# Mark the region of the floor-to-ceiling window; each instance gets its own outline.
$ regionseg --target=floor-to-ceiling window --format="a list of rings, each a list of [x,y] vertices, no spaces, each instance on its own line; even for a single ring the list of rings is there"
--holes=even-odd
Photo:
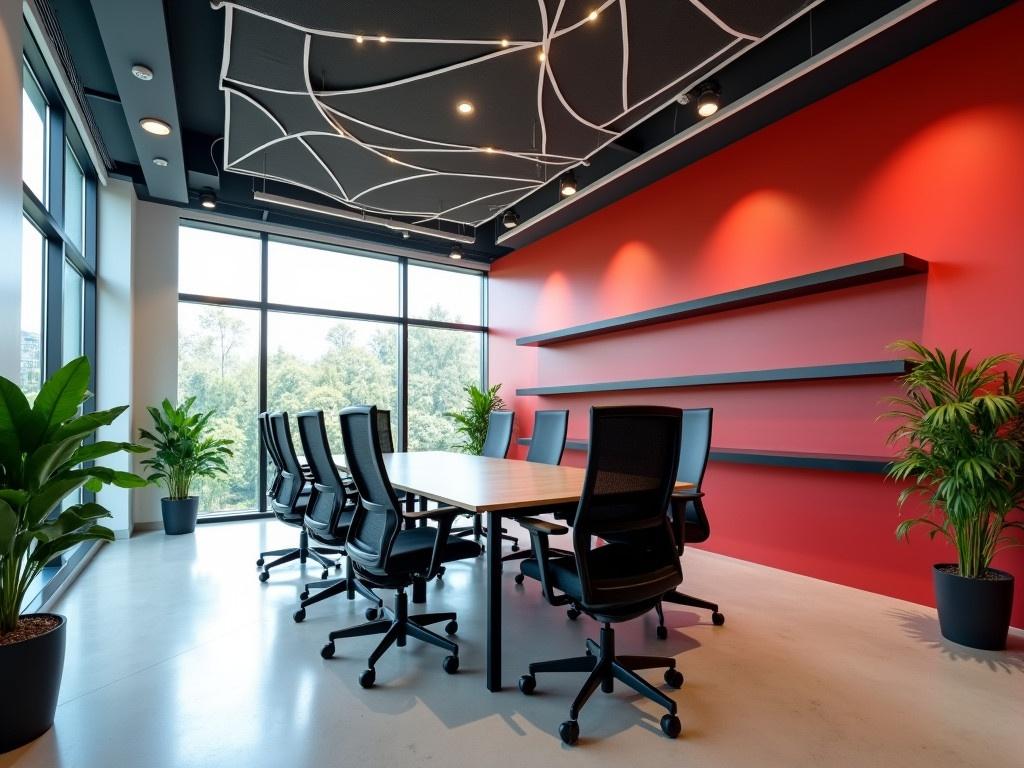
[[[256,415],[263,410],[281,410],[293,415],[306,408],[325,411],[329,440],[340,451],[341,439],[337,413],[349,404],[374,404],[390,411],[395,442],[411,449],[447,449],[457,441],[447,412],[461,407],[464,386],[483,382],[486,326],[484,277],[477,271],[413,263],[407,259],[263,233],[191,222],[181,225],[179,240],[179,398],[194,396],[198,408],[217,411],[212,422],[219,435],[235,440],[235,456],[228,476],[202,483],[203,516],[266,510],[261,489],[266,478],[266,459],[256,432]]]

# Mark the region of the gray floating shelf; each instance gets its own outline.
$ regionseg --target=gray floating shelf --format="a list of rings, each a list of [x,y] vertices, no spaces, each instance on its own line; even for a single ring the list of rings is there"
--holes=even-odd
[[[904,253],[896,254],[742,289],[552,331],[518,338],[516,344],[522,346],[544,346],[639,327],[669,322],[865,284],[907,276],[927,273],[928,262]]]
[[[704,374],[582,384],[516,388],[516,396],[533,395],[556,395],[635,390],[792,381],[801,381],[902,375],[910,369],[906,360],[885,360],[878,361],[733,372]]]
[[[752,449],[716,448],[712,447],[709,458],[714,461],[769,466],[874,474],[884,474],[893,459],[879,456],[776,451]],[[566,440],[566,448],[570,450],[588,451],[588,440]],[[520,438],[517,442],[521,445],[530,445],[530,438]]]

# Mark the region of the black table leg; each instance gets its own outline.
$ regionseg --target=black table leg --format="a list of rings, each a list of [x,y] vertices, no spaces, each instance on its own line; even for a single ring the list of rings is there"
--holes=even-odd
[[[488,691],[495,692],[501,690],[501,565],[501,534],[502,516],[500,511],[489,511],[487,523],[487,588],[486,679]]]

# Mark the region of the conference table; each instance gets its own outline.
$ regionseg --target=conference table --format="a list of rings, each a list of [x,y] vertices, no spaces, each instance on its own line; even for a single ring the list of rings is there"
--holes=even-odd
[[[502,552],[501,529],[504,516],[529,515],[532,508],[576,502],[581,496],[585,471],[581,468],[479,456],[443,451],[383,453],[384,465],[393,487],[419,497],[458,507],[469,513],[486,516],[486,686],[489,691],[496,692],[502,688],[501,651],[501,594]],[[431,513],[413,509],[411,504],[404,513],[407,518],[425,517]],[[347,470],[345,457],[337,454],[334,461],[343,470]],[[691,488],[691,484],[677,482],[676,490]]]

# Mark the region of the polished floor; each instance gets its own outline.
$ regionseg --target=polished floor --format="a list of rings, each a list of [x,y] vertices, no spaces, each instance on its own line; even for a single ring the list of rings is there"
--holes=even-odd
[[[162,766],[532,766],[561,765],[820,766],[1024,766],[1024,637],[1015,634],[1006,653],[976,653],[940,640],[933,610],[707,553],[687,552],[687,589],[719,600],[728,617],[725,627],[713,627],[707,614],[671,607],[669,640],[656,641],[652,616],[621,626],[619,652],[675,654],[687,681],[675,695],[685,731],[677,742],[663,738],[657,725],[662,710],[619,687],[611,696],[596,694],[581,716],[581,744],[563,748],[556,732],[583,677],[573,674],[539,676],[538,694],[525,698],[513,685],[529,661],[578,654],[597,627],[585,617],[574,623],[541,600],[536,584],[515,587],[512,567],[505,571],[505,692],[486,693],[483,675],[483,559],[450,565],[443,584],[429,585],[429,610],[458,610],[462,668],[454,677],[441,671],[442,651],[414,642],[389,652],[377,667],[377,688],[364,692],[356,682],[374,638],[340,642],[335,660],[323,661],[318,654],[328,630],[361,621],[366,602],[334,599],[310,608],[306,622],[296,626],[291,618],[301,577],[298,567],[284,566],[265,585],[256,580],[255,552],[291,543],[292,531],[270,521],[201,526],[193,537],[148,533],[104,547],[55,608],[69,617],[68,650],[56,727],[32,744],[0,757],[0,767],[155,768]],[[306,575],[316,579],[320,569],[310,564]]]

